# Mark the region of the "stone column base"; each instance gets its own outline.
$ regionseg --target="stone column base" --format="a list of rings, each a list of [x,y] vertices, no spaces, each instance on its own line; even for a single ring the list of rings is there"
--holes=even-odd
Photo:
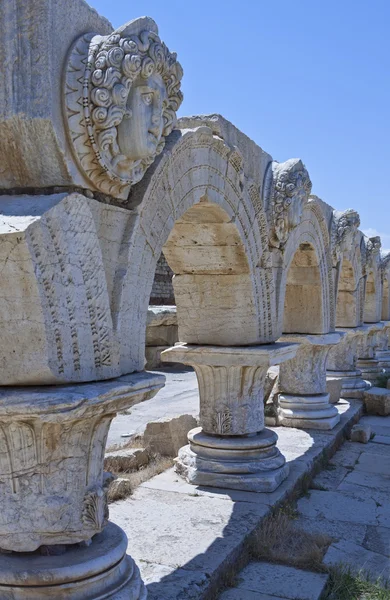
[[[373,385],[375,385],[380,377],[384,374],[384,369],[380,365],[378,360],[373,358],[365,358],[357,360],[357,366],[360,370],[364,379],[368,381]]]
[[[288,394],[279,394],[278,420],[279,424],[288,427],[307,428],[323,430],[331,430],[340,420],[340,416],[335,406],[329,403],[329,393],[324,394],[319,394],[303,396],[301,395],[297,396]]]
[[[360,370],[342,371],[337,371],[329,370],[327,373],[327,381],[338,380],[341,382],[341,388],[340,397],[347,399],[363,399],[365,391],[369,389],[371,386],[370,382],[365,380],[361,376],[362,374]]]
[[[110,522],[103,531],[95,536],[89,546],[73,545],[64,553],[60,555],[42,556],[39,552],[24,554],[15,553],[0,555],[0,597],[15,600],[131,600],[146,600],[147,594],[138,569],[131,557],[126,555],[127,538],[124,532],[116,525]]]
[[[180,449],[176,464],[176,471],[187,479],[190,484],[260,492],[273,492],[288,475],[289,467],[285,464],[285,459],[276,446],[277,434],[270,430],[264,429],[259,433],[247,436],[230,436],[222,437],[210,435],[203,433],[201,428],[197,428],[190,431],[188,435],[189,445]]]

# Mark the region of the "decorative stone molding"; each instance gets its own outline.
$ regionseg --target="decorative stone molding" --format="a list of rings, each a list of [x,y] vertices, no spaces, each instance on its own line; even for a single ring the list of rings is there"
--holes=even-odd
[[[107,36],[88,33],[79,38],[72,47],[67,61],[64,94],[64,115],[73,152],[82,170],[95,189],[119,199],[126,200],[131,186],[140,180],[157,155],[161,153],[165,144],[165,138],[172,130],[176,122],[176,113],[183,99],[180,84],[183,72],[175,53],[171,53],[159,38],[156,24],[149,18],[141,18],[127,24]]]
[[[349,256],[355,244],[356,233],[360,225],[360,217],[357,211],[353,209],[347,209],[346,211],[342,212],[335,210],[333,213],[331,243],[332,241],[332,249],[333,263],[336,264],[340,262],[344,254]]]
[[[0,548],[21,552],[30,552],[42,545],[69,544],[89,540],[107,525],[108,516],[103,469],[104,454],[106,439],[111,421],[116,413],[146,399],[152,398],[164,384],[164,376],[138,373],[107,382],[56,387],[4,388],[0,391],[0,472],[2,507],[0,514]]]
[[[308,172],[300,159],[290,159],[283,163],[272,162],[268,166],[265,176],[263,188],[263,197],[267,210],[270,229],[270,233],[269,242],[271,246],[278,248],[282,248],[286,242],[290,231],[299,224],[302,214],[303,208],[307,201],[311,192],[312,184]]]
[[[228,347],[178,345],[162,353],[162,359],[168,362],[179,362],[191,365],[194,369],[198,379],[200,399],[200,427],[190,431],[188,435],[189,445],[180,449],[176,465],[177,472],[185,477],[191,484],[254,491],[273,491],[287,477],[288,471],[284,458],[276,447],[277,435],[264,427],[264,404],[263,400],[266,374],[269,367],[290,359],[294,356],[297,349],[296,344],[277,344],[249,347]]]

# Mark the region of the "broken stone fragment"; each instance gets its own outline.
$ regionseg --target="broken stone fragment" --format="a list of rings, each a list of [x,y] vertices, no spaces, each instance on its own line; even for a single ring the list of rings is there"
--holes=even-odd
[[[352,428],[350,436],[351,441],[355,442],[364,443],[369,443],[372,434],[370,425],[365,425],[355,424]]]

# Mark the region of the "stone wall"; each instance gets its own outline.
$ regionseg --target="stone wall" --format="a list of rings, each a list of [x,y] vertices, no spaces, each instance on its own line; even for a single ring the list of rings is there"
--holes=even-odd
[[[173,273],[167,262],[163,253],[162,253],[157,263],[149,305],[175,305],[175,300],[173,287],[172,283]]]

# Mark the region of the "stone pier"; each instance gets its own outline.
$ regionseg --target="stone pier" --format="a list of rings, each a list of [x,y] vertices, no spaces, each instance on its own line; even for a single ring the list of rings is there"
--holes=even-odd
[[[363,399],[365,390],[369,389],[370,384],[362,378],[362,372],[356,367],[357,355],[357,351],[359,340],[368,330],[369,326],[362,326],[353,328],[338,328],[335,330],[343,335],[339,343],[331,348],[328,354],[327,363],[327,383],[328,389],[335,389],[337,394],[332,400],[332,393],[331,398],[332,403],[336,403],[341,398],[356,398]],[[335,385],[338,381],[339,385]]]
[[[375,385],[379,377],[384,374],[384,369],[380,366],[378,358],[376,356],[376,351],[379,343],[378,336],[384,327],[383,323],[379,322],[377,323],[369,324],[367,330],[361,338],[358,344],[357,353],[357,368],[361,371],[363,379],[370,382],[373,385]]]
[[[302,428],[309,428],[327,430],[332,429],[339,421],[339,415],[337,409],[329,402],[330,398],[326,388],[326,366],[328,353],[333,346],[339,343],[342,336],[338,333],[315,335],[286,334],[281,337],[281,341],[301,344],[294,358],[280,366],[279,385],[279,401],[278,415],[279,423],[284,426]]]
[[[198,379],[200,399],[200,427],[190,431],[188,435],[189,445],[180,449],[175,469],[193,484],[261,492],[274,491],[288,475],[285,459],[276,446],[277,434],[264,427],[264,393],[265,379],[268,368],[293,358],[298,348],[295,344],[276,343],[270,345],[246,347],[225,347],[178,345],[162,353],[162,359],[168,362],[178,362],[190,365],[194,368]]]

